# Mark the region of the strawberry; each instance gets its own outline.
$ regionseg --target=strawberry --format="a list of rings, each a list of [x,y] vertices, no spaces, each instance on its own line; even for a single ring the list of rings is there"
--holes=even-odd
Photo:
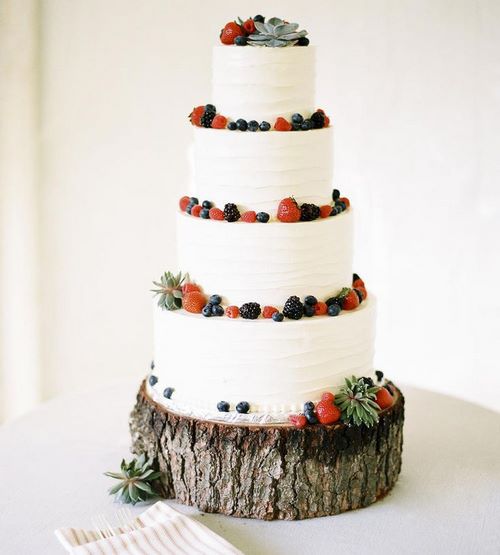
[[[183,308],[187,311],[191,313],[201,313],[207,301],[205,295],[198,291],[193,291],[183,296],[182,302]]]
[[[205,110],[205,106],[200,106],[193,108],[193,109],[189,117],[190,120],[192,124],[197,126],[201,126],[201,118],[203,115]]]
[[[302,414],[298,414],[300,415],[291,415],[288,417],[290,422],[296,427],[296,428],[301,429],[305,428],[307,425],[307,421],[306,417]]]
[[[200,205],[194,205],[191,210],[191,215],[195,217],[199,217],[202,209],[202,206]]]
[[[273,314],[278,312],[277,308],[276,308],[272,306],[266,306],[263,308],[262,315],[263,317],[268,319],[271,318],[272,318]]]
[[[393,397],[389,391],[385,387],[381,387],[376,395],[376,402],[379,406],[381,410],[383,410],[389,407],[393,404]]]
[[[253,34],[255,31],[255,25],[253,19],[250,18],[243,23],[243,28],[245,31],[247,35]]]
[[[225,129],[225,128],[227,124],[227,119],[224,115],[217,114],[212,121],[211,127],[215,129]]]
[[[274,129],[278,131],[289,131],[293,128],[292,127],[291,123],[286,120],[286,119],[282,117],[278,117],[274,125]]]
[[[353,288],[360,293],[363,301],[366,300],[367,296],[367,291],[365,287],[363,286],[360,286]]]
[[[230,306],[226,308],[226,315],[230,318],[238,318],[239,314],[239,308],[236,306]]]
[[[333,393],[329,392],[326,392],[322,394],[321,401],[334,402],[334,397]]]
[[[365,287],[365,283],[364,282],[361,278],[357,277],[357,278],[353,280],[353,288],[364,287]]]
[[[245,211],[241,216],[241,220],[247,223],[254,223],[256,220],[256,212],[254,211]]]
[[[241,36],[245,34],[241,26],[234,22],[228,22],[225,26],[221,31],[220,35],[220,39],[223,44],[230,45],[234,44],[234,40],[237,36]]]
[[[301,215],[301,211],[297,203],[293,197],[288,197],[281,201],[278,207],[278,211],[277,215],[278,219],[282,222],[288,223],[299,222]]]
[[[332,210],[332,206],[328,205],[324,205],[320,207],[320,217],[322,218],[326,218],[330,216]]]
[[[193,283],[187,283],[182,286],[182,294],[185,295],[188,293],[198,291],[198,292],[202,289],[197,284]]]
[[[212,220],[220,220],[220,221],[224,220],[224,213],[221,209],[213,207],[209,211],[209,218]]]
[[[186,196],[183,196],[179,201],[179,206],[182,212],[185,212],[186,208],[190,202],[190,197]]]
[[[328,127],[330,124],[330,119],[329,117],[325,115],[324,118],[324,127]]]
[[[346,206],[346,208],[349,208],[350,206],[350,202],[348,198],[346,197],[341,197],[337,200],[344,202]]]
[[[339,408],[330,400],[322,400],[316,404],[316,414],[318,419],[321,424],[328,425],[332,424],[338,421],[341,416],[341,412]]]
[[[346,296],[344,297],[342,307],[343,310],[352,310],[358,307],[360,303],[359,300],[358,296],[354,290],[350,289]]]
[[[315,315],[319,316],[324,315],[326,315],[328,311],[328,307],[325,302],[320,301],[314,305],[315,311]]]

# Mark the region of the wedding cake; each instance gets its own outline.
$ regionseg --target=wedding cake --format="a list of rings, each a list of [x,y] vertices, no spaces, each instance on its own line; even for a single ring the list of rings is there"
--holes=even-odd
[[[228,23],[221,32],[219,45],[213,48],[212,99],[192,110],[189,117],[194,133],[191,186],[186,185],[176,214],[178,265],[183,271],[165,272],[154,284],[154,356],[149,377],[142,386],[132,418],[133,448],[154,457],[164,474],[165,494],[208,511],[258,518],[302,518],[332,514],[371,503],[390,491],[400,471],[404,398],[399,390],[373,366],[375,331],[376,299],[352,268],[354,207],[333,183],[333,119],[315,104],[315,49],[299,25],[275,18],[256,17]],[[182,361],[173,362],[172,351],[184,353]]]

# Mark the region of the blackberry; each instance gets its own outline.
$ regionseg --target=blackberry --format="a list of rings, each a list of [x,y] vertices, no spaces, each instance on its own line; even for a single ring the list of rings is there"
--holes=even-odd
[[[245,414],[249,412],[250,406],[248,402],[244,401],[240,402],[236,405],[236,411],[239,413]]]
[[[249,302],[251,303],[246,303],[242,305],[239,309],[241,317],[245,319],[257,319],[261,313],[261,308],[259,304],[254,302]]]
[[[303,203],[300,208],[301,212],[300,221],[312,221],[320,217],[320,208],[313,204]]]
[[[220,412],[229,412],[230,406],[230,404],[226,401],[221,401],[217,403],[217,410]]]
[[[158,382],[158,378],[154,375],[150,375],[149,379],[149,383],[152,388]]]
[[[290,319],[298,320],[302,318],[303,314],[303,305],[298,296],[290,296],[287,300],[284,306],[283,311],[284,316]]]
[[[224,207],[224,219],[229,222],[234,222],[240,219],[240,213],[236,205],[232,203],[227,203]]]
[[[310,42],[308,38],[306,37],[300,37],[297,42],[297,46],[308,46]]]
[[[170,387],[166,387],[163,392],[163,396],[168,399],[171,399],[171,397],[174,391],[174,388]]]
[[[212,122],[215,117],[216,113],[211,111],[207,111],[207,109],[206,108],[204,113],[200,119],[200,123],[202,127],[209,128],[211,127]]]
[[[381,382],[383,378],[384,374],[382,371],[378,370],[375,371],[375,372],[377,379],[378,382]]]
[[[324,127],[325,119],[324,115],[320,112],[315,112],[310,118],[312,122],[315,129],[319,129]]]
[[[264,212],[258,212],[256,216],[257,221],[258,221],[261,223],[266,223],[269,221],[270,217],[268,213]]]

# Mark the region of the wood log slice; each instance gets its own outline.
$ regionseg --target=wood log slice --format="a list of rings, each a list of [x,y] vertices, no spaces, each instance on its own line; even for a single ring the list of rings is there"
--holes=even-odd
[[[404,396],[395,388],[395,402],[391,407],[381,412],[378,424],[371,428],[347,426],[343,424],[309,426],[301,430],[287,424],[234,424],[201,420],[174,413],[150,399],[143,381],[130,420],[133,453],[145,453],[156,460],[161,471],[165,497],[196,506],[202,511],[241,517],[270,520],[277,519],[293,520],[332,515],[370,505],[387,494],[396,483],[401,467],[404,413]]]

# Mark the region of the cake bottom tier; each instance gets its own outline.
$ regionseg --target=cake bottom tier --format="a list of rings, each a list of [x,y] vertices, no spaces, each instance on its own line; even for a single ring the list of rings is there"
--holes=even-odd
[[[201,511],[226,514],[231,516],[269,520],[278,519],[292,520],[332,515],[370,505],[387,494],[396,482],[400,471],[403,439],[404,397],[395,387],[395,401],[391,407],[381,412],[378,424],[371,428],[347,426],[343,424],[309,426],[304,429],[297,429],[290,425],[240,425],[195,419],[174,413],[152,400],[143,383],[137,397],[136,405],[131,415],[132,451],[137,454],[145,453],[157,460],[166,497],[175,499],[185,504],[197,506]]]

